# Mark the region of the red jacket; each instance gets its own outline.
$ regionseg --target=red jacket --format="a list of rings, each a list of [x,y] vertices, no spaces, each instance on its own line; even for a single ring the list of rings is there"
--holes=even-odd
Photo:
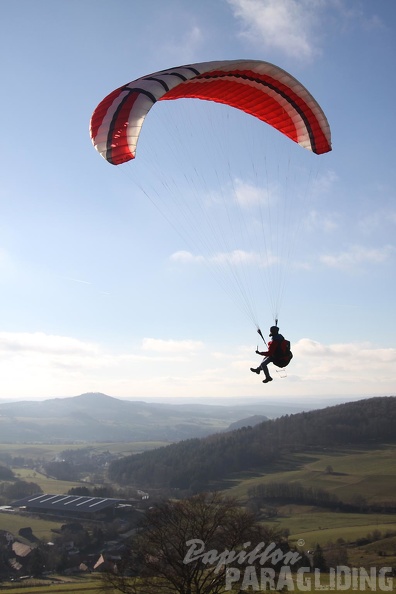
[[[279,355],[278,350],[279,345],[284,339],[284,337],[280,334],[278,334],[274,339],[268,342],[268,351],[264,352],[259,352],[260,355],[265,356],[273,357],[277,355]]]

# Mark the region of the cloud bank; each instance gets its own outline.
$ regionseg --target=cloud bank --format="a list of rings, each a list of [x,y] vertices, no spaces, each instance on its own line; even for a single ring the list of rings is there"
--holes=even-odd
[[[279,50],[288,56],[304,60],[310,60],[319,53],[319,49],[316,32],[320,15],[323,7],[323,0],[228,0],[236,19],[241,22],[242,28],[241,36],[250,42],[258,46],[272,48]]]
[[[143,398],[195,397],[200,399],[229,398],[263,397],[263,385],[256,375],[250,373],[249,368],[259,360],[250,346],[225,344],[214,349],[200,340],[182,339],[144,338],[127,351],[119,352],[103,349],[100,345],[68,337],[46,335],[42,333],[0,333],[0,371],[2,379],[1,399],[20,399],[62,397],[88,392],[103,392],[116,397]],[[324,344],[305,337],[292,345],[294,358],[287,370],[287,377],[283,379],[274,366],[271,371],[274,378],[267,396],[273,398],[287,395],[287,399],[316,396],[347,394],[362,397],[369,395],[395,392],[395,378],[396,348],[380,348],[372,343],[350,343]],[[15,377],[24,379],[15,383]]]

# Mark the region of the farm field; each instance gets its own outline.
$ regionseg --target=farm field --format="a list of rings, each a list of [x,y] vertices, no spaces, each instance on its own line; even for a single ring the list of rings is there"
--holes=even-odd
[[[17,582],[7,582],[3,587],[5,592],[12,594],[41,594],[45,593],[52,594],[78,594],[99,594],[102,592],[100,582],[97,577],[90,577],[67,578],[56,576],[52,576],[45,579],[38,579],[30,578],[26,580],[20,580]]]
[[[316,575],[307,572],[300,575],[298,579],[294,573],[290,576],[293,582],[292,591],[302,591],[314,594],[325,591],[341,591],[345,594],[351,594],[356,592],[383,591],[393,591],[394,579],[387,573],[383,578],[366,576],[360,573],[354,578],[343,575],[331,577],[327,574]],[[27,580],[23,584],[9,583],[5,584],[4,592],[9,592],[13,594],[43,594],[43,592],[50,594],[92,594],[103,594],[100,581],[95,577],[88,577],[59,581],[55,578],[44,580]],[[269,591],[258,576],[256,587],[245,587],[244,591]],[[224,592],[236,594],[242,590],[225,588]],[[282,585],[275,579],[274,585],[275,589]],[[107,590],[107,594],[116,594],[115,589],[112,593]]]
[[[303,540],[309,549],[314,548],[317,543],[323,546],[330,541],[335,542],[340,538],[349,542],[353,542],[376,530],[385,533],[392,530],[396,532],[396,517],[392,514],[362,514],[335,512],[302,506],[285,506],[278,509],[280,516],[275,520],[265,522],[273,524],[282,529],[290,529],[289,541]]]
[[[348,449],[302,453],[290,455],[287,461],[290,470],[276,471],[248,477],[240,481],[237,477],[226,492],[242,500],[247,498],[249,489],[260,484],[276,482],[300,482],[306,487],[315,487],[324,489],[334,494],[344,501],[349,501],[356,496],[363,496],[370,503],[396,502],[396,446],[392,444],[372,449]]]
[[[47,541],[51,541],[53,537],[52,529],[59,529],[64,521],[54,521],[31,516],[32,515],[26,516],[14,513],[0,512],[0,529],[11,533],[17,536],[20,529],[30,526],[35,537]],[[18,535],[18,539],[23,541],[24,539]]]
[[[54,478],[48,477],[46,475],[31,469],[23,468],[12,468],[13,471],[16,477],[27,482],[33,482],[39,486],[42,489],[43,493],[50,493],[55,495],[68,493],[67,492],[74,487],[83,486],[89,487],[93,485],[86,482],[58,480]]]
[[[2,453],[15,457],[19,456],[28,458],[33,460],[38,459],[50,460],[65,450],[76,450],[89,448],[96,453],[109,452],[114,454],[125,455],[135,454],[163,446],[170,442],[154,441],[138,441],[136,442],[108,442],[101,443],[87,442],[54,444],[34,443],[0,443],[0,457]]]
[[[306,487],[317,487],[333,493],[343,501],[350,502],[357,496],[362,497],[370,504],[396,503],[396,445],[384,445],[373,449],[348,449],[303,453],[298,453],[278,465],[285,466],[291,470],[280,470],[259,475],[243,477],[242,480],[235,479],[234,484],[225,492],[244,501],[248,499],[248,489],[261,484],[299,482]],[[287,505],[277,506],[277,517],[263,520],[267,524],[289,531],[289,542],[294,543],[301,542],[304,550],[314,549],[317,544],[325,548],[329,542],[335,543],[339,538],[351,544],[373,532],[380,532],[383,537],[367,545],[348,548],[349,560],[357,565],[374,565],[379,563],[394,566],[396,562],[396,537],[383,538],[388,532],[396,532],[396,518],[395,514],[337,512],[311,506]]]
[[[396,532],[396,519],[394,514],[357,514],[332,512],[312,507],[296,506],[285,506],[278,508],[279,516],[274,520],[265,520],[265,523],[281,529],[286,529],[290,531],[289,542],[293,545],[299,544],[305,551],[314,549],[318,543],[324,551],[329,543],[336,543],[340,538],[347,543],[355,543],[359,539],[364,539],[370,534],[380,532],[383,537],[390,532]],[[354,544],[348,547],[349,564],[356,567],[363,566],[389,565],[393,567],[396,565],[396,536],[381,538],[369,544],[358,546]]]

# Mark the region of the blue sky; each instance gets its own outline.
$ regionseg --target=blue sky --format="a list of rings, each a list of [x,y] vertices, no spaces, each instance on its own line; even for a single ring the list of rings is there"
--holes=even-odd
[[[0,34],[3,79],[0,208],[0,399],[51,398],[98,391],[117,397],[142,399],[197,398],[211,402],[227,397],[236,402],[245,398],[319,401],[327,396],[354,398],[396,392],[396,320],[394,303],[396,286],[395,114],[396,6],[387,0],[346,2],[341,0],[117,0],[18,0],[3,4]],[[123,168],[110,166],[94,150],[87,131],[93,109],[111,90],[145,74],[181,64],[236,58],[265,60],[286,69],[308,88],[324,109],[332,130],[333,152],[318,157],[276,138],[265,124],[258,127],[238,118],[209,111],[210,104],[189,108],[176,101],[156,105],[144,124],[136,160]],[[290,243],[292,228],[278,224],[289,250],[285,291],[278,310],[281,330],[292,342],[294,357],[285,379],[273,370],[274,382],[265,386],[248,368],[261,360],[254,352],[260,340],[250,319],[222,287],[208,262],[225,260],[242,248],[235,233],[229,255],[215,247],[207,254],[201,242],[205,229],[183,222],[178,209],[165,206],[166,218],[158,209],[158,202],[178,192],[185,201],[197,194],[206,203],[224,194],[244,208],[262,189],[265,184],[268,202],[292,201],[292,222],[299,241]],[[255,315],[266,337],[274,314],[260,281],[268,282],[267,272],[253,258],[259,248],[254,235],[244,266],[256,302]],[[186,185],[179,175],[192,165],[197,177]],[[301,179],[288,173],[290,162]],[[301,184],[308,188],[300,204]],[[218,157],[217,170],[209,168]]]

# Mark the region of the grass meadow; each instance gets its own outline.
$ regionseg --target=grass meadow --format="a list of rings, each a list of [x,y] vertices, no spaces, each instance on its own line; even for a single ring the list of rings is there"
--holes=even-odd
[[[332,576],[328,574],[315,574],[307,572],[298,576],[293,573],[290,577],[292,582],[288,591],[317,593],[325,591],[334,592],[341,592],[348,594],[359,592],[386,591],[394,592],[394,584],[395,578],[391,578],[389,573],[382,577],[358,574],[354,577],[341,574]],[[46,580],[30,579],[23,582],[4,584],[2,592],[9,592],[13,594],[103,594],[100,581],[97,576],[87,576],[76,578],[59,578],[54,576]],[[262,592],[275,591],[285,591],[284,581],[279,581],[275,578],[272,584],[264,578],[257,572],[257,580],[251,582],[250,586],[242,583],[242,589],[234,589],[224,588],[224,593],[237,594],[256,591]],[[107,591],[107,594],[117,594],[116,589],[112,592]]]
[[[76,450],[89,448],[98,453],[108,452],[123,456],[140,453],[144,451],[160,447],[168,444],[168,442],[156,441],[141,441],[137,442],[125,442],[115,443],[111,442],[99,443],[71,443],[55,444],[35,443],[31,444],[27,443],[0,443],[0,457],[2,453],[9,454],[14,457],[20,456],[35,460],[42,459],[47,461],[52,459],[66,450]]]
[[[57,521],[46,519],[42,519],[37,516],[28,516],[11,513],[6,513],[2,512],[0,515],[0,529],[12,533],[20,540],[28,544],[30,543],[18,535],[18,533],[21,528],[25,528],[30,526],[35,537],[39,539],[43,539],[45,541],[51,541],[54,537],[52,529],[59,529],[64,522],[64,520]]]
[[[11,594],[85,594],[103,594],[100,581],[97,576],[87,576],[75,578],[66,578],[58,576],[51,576],[46,579],[37,579],[31,578],[24,580],[19,580],[15,582],[7,582],[2,585],[1,592],[8,592]]]
[[[250,488],[260,484],[275,482],[300,482],[306,487],[315,487],[324,489],[334,494],[344,501],[351,501],[355,495],[363,496],[369,503],[379,503],[395,501],[396,497],[396,445],[392,444],[373,449],[346,449],[331,451],[310,452],[289,457],[288,461],[290,470],[277,471],[248,477],[241,480],[237,478],[227,492],[241,499],[246,499]],[[331,468],[331,472],[326,471]]]
[[[67,493],[72,487],[84,486],[88,487],[93,486],[86,482],[72,481],[66,481],[54,479],[34,470],[25,468],[19,468],[17,467],[12,469],[16,477],[27,482],[34,482],[42,489],[43,493],[48,493],[56,495]]]
[[[275,482],[300,482],[306,487],[319,487],[334,494],[344,501],[352,501],[357,496],[363,496],[369,504],[396,503],[396,446],[392,444],[370,449],[347,449],[304,453],[293,456],[279,465],[290,469],[237,478],[230,483],[230,487],[226,492],[244,501],[248,498],[249,489],[257,485]],[[331,542],[335,543],[339,538],[351,544],[377,531],[381,533],[381,538],[367,545],[348,548],[349,561],[357,566],[381,564],[396,566],[396,537],[384,537],[386,533],[396,531],[396,514],[364,513],[348,513],[332,511],[311,506],[295,505],[283,505],[276,508],[278,514],[275,518],[263,519],[265,523],[289,531],[289,541],[293,544],[300,542],[305,550],[314,549],[317,544],[324,548]]]

